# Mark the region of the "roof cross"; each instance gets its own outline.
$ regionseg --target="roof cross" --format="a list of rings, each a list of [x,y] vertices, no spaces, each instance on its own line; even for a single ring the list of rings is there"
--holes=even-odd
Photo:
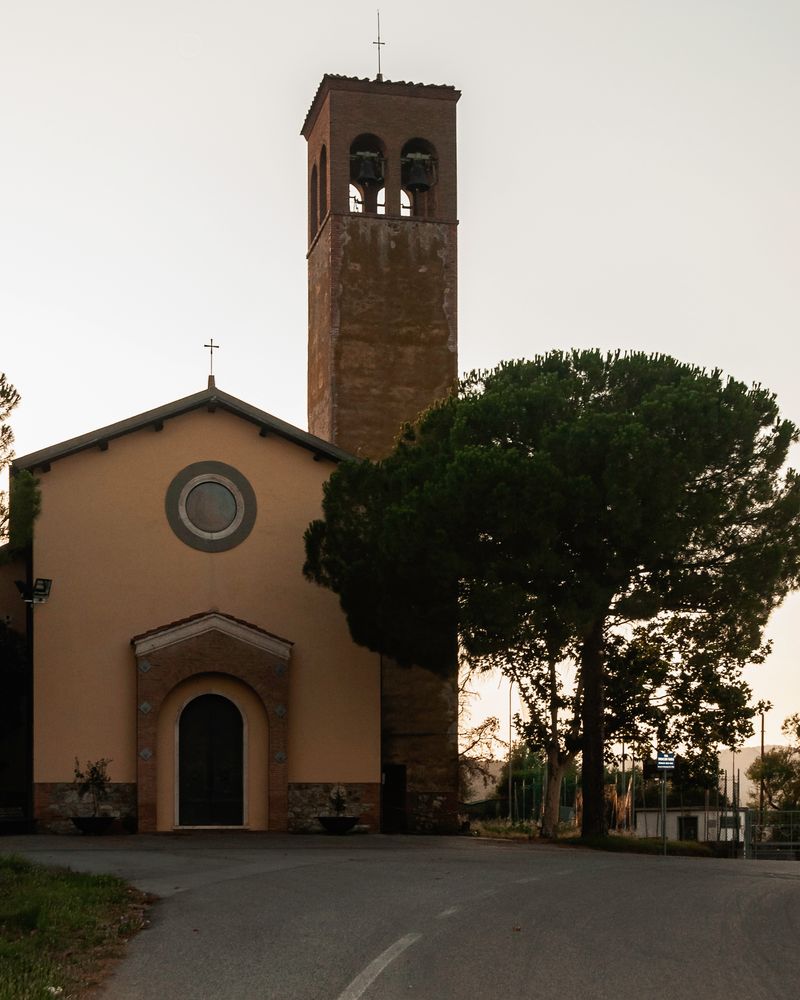
[[[381,47],[385,46],[385,42],[381,41],[380,30],[380,11],[378,8],[377,13],[377,21],[378,35],[377,40],[372,43],[373,45],[377,46],[377,59],[378,67],[376,79],[377,81],[382,82],[383,78],[381,70]]]
[[[220,345],[214,343],[213,338],[211,338],[209,343],[205,344],[204,347],[210,351],[210,377],[214,378],[213,377],[213,350],[219,349]]]

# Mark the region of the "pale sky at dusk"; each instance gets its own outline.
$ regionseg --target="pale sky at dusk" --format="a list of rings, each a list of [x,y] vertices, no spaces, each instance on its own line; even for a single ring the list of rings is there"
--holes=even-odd
[[[199,390],[207,383],[209,337],[221,344],[214,369],[219,387],[301,427],[306,427],[306,154],[301,125],[323,73],[375,76],[375,5],[311,1],[300,5],[239,1],[28,0],[3,6],[0,23],[0,367],[24,397],[13,418],[18,456]],[[800,314],[800,3],[732,0],[513,2],[492,6],[429,1],[381,6],[384,78],[459,87],[459,322],[461,371],[558,348],[591,346],[664,352],[771,388],[784,414],[800,424],[800,381],[797,361]],[[767,742],[781,742],[780,721],[800,706],[800,598],[793,597],[774,618],[772,659],[749,675],[756,693],[777,705],[767,720]]]

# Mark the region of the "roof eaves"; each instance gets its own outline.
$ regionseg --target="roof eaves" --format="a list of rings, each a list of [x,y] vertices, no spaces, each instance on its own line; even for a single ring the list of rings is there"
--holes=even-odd
[[[336,462],[353,458],[351,454],[216,388],[212,387],[170,403],[15,459],[11,470],[46,468],[54,461],[94,448],[106,450],[109,441],[151,426],[160,430],[164,421],[204,407],[224,409],[260,426],[262,434],[274,433],[312,452],[316,458],[327,458]]]
[[[365,91],[380,91],[384,93],[408,96],[424,96],[428,98],[458,101],[461,95],[460,91],[452,85],[442,84],[426,84],[401,81],[382,80],[354,77],[338,74],[325,74],[321,80],[303,123],[300,134],[307,139],[327,95],[331,90]]]

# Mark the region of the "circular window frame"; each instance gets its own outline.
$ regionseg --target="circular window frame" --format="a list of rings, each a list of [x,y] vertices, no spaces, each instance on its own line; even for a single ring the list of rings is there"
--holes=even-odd
[[[211,552],[225,551],[236,547],[248,537],[255,522],[257,507],[255,493],[247,479],[236,469],[224,463],[212,461],[194,463],[185,468],[174,477],[167,490],[165,501],[166,515],[171,528],[177,537],[187,545],[200,551]],[[219,484],[230,492],[236,504],[236,512],[232,521],[223,530],[216,532],[205,531],[192,522],[186,510],[186,501],[192,490],[206,482]]]
[[[191,532],[207,540],[216,540],[225,538],[232,534],[240,525],[244,517],[245,505],[241,490],[228,478],[218,474],[204,473],[191,478],[182,488],[178,498],[178,515],[186,528]],[[235,510],[234,516],[226,527],[218,531],[207,531],[193,521],[187,509],[187,502],[191,493],[198,487],[207,483],[219,485],[226,489],[234,500]]]

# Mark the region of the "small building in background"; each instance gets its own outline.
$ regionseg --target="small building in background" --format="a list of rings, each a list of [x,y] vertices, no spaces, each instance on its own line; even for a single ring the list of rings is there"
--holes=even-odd
[[[744,808],[713,809],[670,807],[666,811],[666,834],[668,840],[674,840],[708,842],[743,843],[745,838],[746,821],[748,810]],[[637,808],[635,815],[634,835],[642,838],[663,836],[662,821],[662,810],[658,808]]]

